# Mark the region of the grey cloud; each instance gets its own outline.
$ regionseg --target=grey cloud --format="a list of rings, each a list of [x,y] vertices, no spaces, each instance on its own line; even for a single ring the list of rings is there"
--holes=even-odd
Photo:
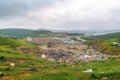
[[[0,0],[0,18],[12,16],[22,15],[26,12],[27,8],[27,7],[22,1],[14,0]]]
[[[100,29],[98,30],[107,29],[120,28],[120,24],[119,26],[120,20],[120,6],[116,7],[112,6],[114,8],[109,8],[109,4],[107,9],[106,7],[107,5],[105,6],[101,4],[101,5],[98,9],[94,7],[98,6],[95,4],[94,3],[93,7],[88,8],[90,7],[86,5],[86,7],[77,5],[70,5],[73,3],[68,4],[70,1],[75,2],[72,0],[0,0],[0,26],[6,26],[6,24],[12,26],[16,27],[16,25],[19,26],[24,26],[23,29],[26,25],[26,28],[32,27],[33,25],[33,28],[38,28],[42,27],[47,28],[68,29],[75,29],[79,30],[88,29]],[[77,2],[83,1],[85,0],[74,0]],[[2,20],[5,18],[10,18],[7,20]],[[87,0],[86,1],[86,3],[90,4],[90,2],[87,2]],[[107,2],[109,2],[109,0],[104,1]],[[79,4],[82,5],[82,3]],[[110,6],[112,4],[111,2]],[[115,0],[110,0],[113,1]],[[30,14],[27,13],[29,12]],[[103,1],[105,0],[101,0]]]
[[[13,16],[11,17],[16,16],[22,16],[27,14],[27,10],[28,11],[36,9],[42,9],[49,6],[50,5],[51,5],[55,2],[57,1],[55,0],[0,0],[0,18],[3,18],[6,17],[4,18],[9,17]]]

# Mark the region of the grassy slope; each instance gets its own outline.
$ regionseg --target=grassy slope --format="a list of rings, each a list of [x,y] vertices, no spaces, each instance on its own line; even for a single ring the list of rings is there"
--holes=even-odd
[[[103,77],[107,77],[108,79],[109,80],[119,80],[120,76],[120,61],[119,61],[115,59],[108,59],[110,60],[102,61],[97,61],[84,63],[80,63],[76,65],[74,66],[76,67],[72,67],[72,65],[65,64],[61,63],[57,64],[59,63],[53,63],[57,65],[55,67],[51,67],[49,63],[46,67],[46,65],[43,65],[43,63],[39,64],[39,66],[42,65],[44,66],[44,68],[38,67],[38,72],[34,73],[33,72],[31,77],[21,78],[16,79],[19,80],[36,80],[34,79],[41,80],[102,80]],[[87,73],[81,72],[87,70],[88,69],[93,69],[93,73]]]
[[[10,47],[11,48],[15,48],[21,46],[23,46],[34,49],[36,49],[38,48],[33,45],[29,43],[25,42],[25,40],[17,40],[12,38],[6,37],[0,37],[0,46]]]
[[[101,35],[89,37],[85,37],[85,39],[89,40],[91,44],[89,44],[92,46],[96,49],[102,52],[102,53],[109,54],[118,54],[119,56],[120,52],[120,47],[118,47],[112,46],[112,42],[116,42],[120,43],[120,32],[115,32],[117,33],[113,33]],[[91,43],[91,42],[92,42],[93,43]]]
[[[11,38],[1,38],[2,41],[0,41],[1,44],[0,49],[0,56],[4,56],[5,58],[5,60],[0,60],[0,72],[4,75],[3,77],[0,73],[0,80],[13,80],[11,79],[20,80],[102,80],[102,77],[108,77],[108,80],[119,80],[120,78],[120,57],[113,57],[108,60],[104,61],[95,61],[83,63],[75,64],[76,65],[72,64],[61,63],[53,62],[46,60],[40,59],[31,54],[27,55],[23,53],[16,51],[13,50],[13,48],[20,46],[25,46],[34,49],[32,45],[23,41],[16,40]],[[87,73],[81,72],[87,70],[88,69],[93,69],[93,73]],[[38,71],[34,72],[30,71],[31,68],[34,68]],[[10,64],[11,63],[15,63],[15,67],[11,67]],[[13,45],[14,43],[14,47]]]
[[[120,38],[120,32],[115,32],[117,33],[112,33],[101,35],[95,36],[95,38],[103,39],[107,39],[116,38]]]
[[[30,48],[35,50],[39,49],[35,46],[33,46],[33,45],[22,40],[17,40],[12,38],[4,37],[0,37],[0,56],[4,56],[6,58],[18,58],[16,59],[21,58],[25,58],[23,59],[28,58],[30,58],[28,56],[30,55],[23,55],[25,54],[16,50],[15,49],[15,48],[23,46],[27,48]]]
[[[19,67],[20,62],[21,64],[24,62],[28,62],[28,61],[30,62],[35,59],[36,60],[38,59],[35,55],[31,54],[26,54],[19,51],[15,50],[15,48],[23,46],[27,48],[35,49],[35,50],[38,48],[29,43],[27,43],[24,41],[14,39],[6,37],[0,37],[0,73],[1,71],[0,76],[0,80],[6,80],[6,79],[1,79],[1,76],[8,76],[13,75],[11,76],[18,74],[19,72],[19,74],[23,72],[24,72],[24,68],[20,67],[22,68]],[[10,66],[10,63],[13,63],[18,64],[16,68],[15,66],[14,68]],[[24,65],[25,65],[27,64],[22,64]],[[8,78],[7,80],[10,80]]]
[[[102,52],[103,53],[108,54],[112,54],[117,55],[115,54],[120,55],[120,47],[114,46],[112,46],[112,42],[120,42],[120,39],[112,38],[114,39],[102,40],[98,40],[98,39],[91,41],[93,42],[89,45],[94,46],[92,47]]]

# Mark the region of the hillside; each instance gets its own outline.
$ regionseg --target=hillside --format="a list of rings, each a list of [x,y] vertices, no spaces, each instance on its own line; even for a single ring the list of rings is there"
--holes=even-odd
[[[61,62],[53,61],[43,58],[39,57],[44,53],[41,50],[41,48],[38,48],[39,44],[38,46],[34,45],[29,42],[27,42],[23,39],[15,39],[7,37],[0,37],[0,80],[39,80],[102,80],[106,79],[111,80],[119,80],[120,78],[120,60],[119,56],[116,57],[112,57],[112,55],[109,59],[105,60],[98,60],[86,62],[82,62],[74,63],[69,64],[65,62]],[[68,49],[69,47],[69,52],[72,51],[78,47],[67,46],[68,45],[72,45],[70,44],[62,44],[64,47],[61,46],[64,50],[66,45]],[[51,53],[55,53],[53,55],[55,54],[55,58],[56,56],[55,51],[51,51]],[[51,45],[51,50],[54,46]],[[63,53],[63,51],[60,51],[60,53]],[[58,46],[59,47],[60,47],[60,43]],[[62,55],[59,55],[60,59],[61,58],[60,56]],[[56,45],[55,48],[57,48],[56,46],[58,45]],[[90,58],[89,56],[88,60]],[[75,53],[70,53],[73,54]],[[90,53],[92,53],[91,51]],[[87,52],[86,54],[88,54]],[[51,57],[53,56],[49,56]],[[73,57],[75,57],[74,55]],[[50,49],[50,46],[49,47]]]
[[[94,36],[86,37],[86,40],[87,38],[89,42],[90,40],[91,44],[90,45],[95,49],[105,54],[110,54],[114,55],[115,54],[120,55],[120,47],[114,46],[112,44],[113,42],[120,43],[120,32],[114,32],[116,33],[111,33],[107,34]]]
[[[44,30],[35,30],[23,29],[12,28],[8,29],[0,29],[0,35],[3,36],[32,36],[30,35],[34,36],[32,35],[45,34],[50,33],[52,31]]]
[[[94,36],[94,38],[102,39],[106,39],[115,38],[120,38],[120,32],[114,32],[116,33],[111,33],[102,35]]]
[[[92,35],[87,34],[81,38],[85,39],[87,40],[89,40],[87,41],[97,39],[105,40],[115,38],[120,38],[120,32],[115,32],[113,33],[104,34],[98,35],[94,35],[96,34]],[[86,37],[86,35],[87,35],[87,36]]]
[[[117,39],[113,38],[114,39],[110,38],[112,39],[102,40],[97,39],[92,41],[91,40],[90,46],[91,46],[95,49],[105,54],[118,55],[120,55],[120,47],[118,46],[113,46],[112,44],[113,42],[120,43],[120,39],[115,38]]]

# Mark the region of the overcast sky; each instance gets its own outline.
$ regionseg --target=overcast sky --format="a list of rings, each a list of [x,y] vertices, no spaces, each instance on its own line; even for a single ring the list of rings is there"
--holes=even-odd
[[[103,30],[116,29],[120,29],[120,0],[0,0],[0,28],[18,28],[37,29],[44,28],[51,29],[72,30]]]

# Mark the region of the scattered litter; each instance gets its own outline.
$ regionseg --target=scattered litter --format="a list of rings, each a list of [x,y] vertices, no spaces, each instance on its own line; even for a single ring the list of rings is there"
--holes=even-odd
[[[94,71],[91,69],[89,69],[85,71],[81,71],[84,72],[90,72],[90,73]]]
[[[12,67],[15,67],[15,63],[10,63],[11,68]]]
[[[106,77],[101,78],[105,80],[109,78]]]

